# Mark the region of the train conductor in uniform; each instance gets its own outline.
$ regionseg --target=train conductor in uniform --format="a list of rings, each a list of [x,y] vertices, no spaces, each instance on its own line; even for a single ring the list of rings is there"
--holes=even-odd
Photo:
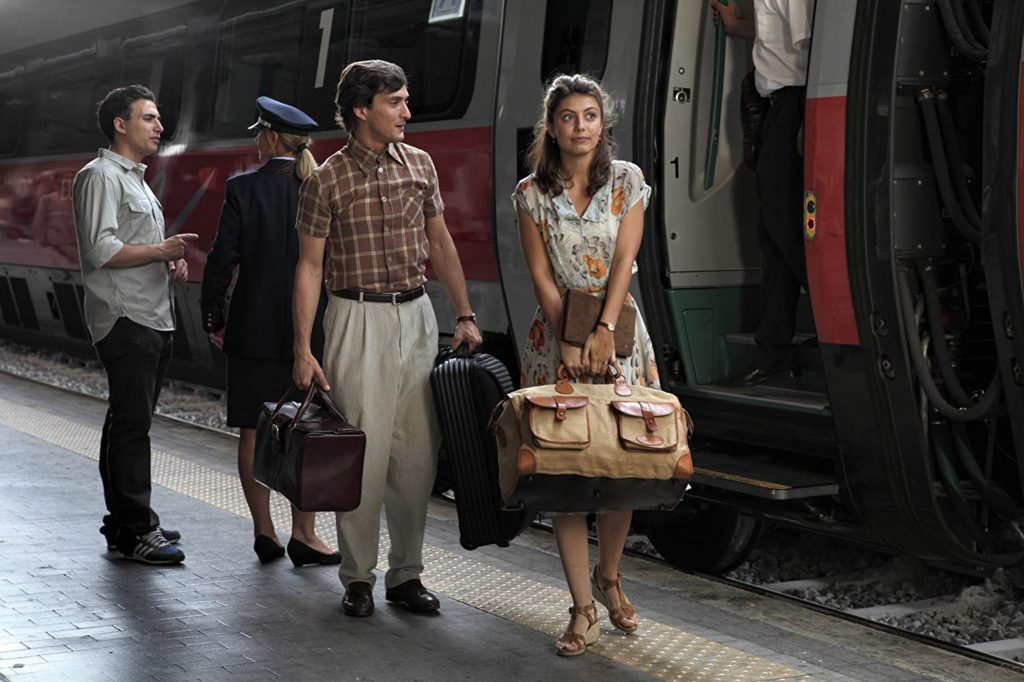
[[[379,59],[350,63],[342,72],[336,93],[337,122],[350,134],[346,146],[328,158],[301,186],[297,224],[301,252],[295,278],[295,384],[307,387],[312,380],[330,390],[348,418],[367,434],[361,504],[356,510],[336,515],[342,562],[339,575],[346,589],[342,605],[347,616],[370,616],[374,609],[372,592],[380,532],[380,508],[384,507],[390,539],[385,598],[411,611],[436,611],[440,602],[420,582],[427,505],[434,478],[439,440],[428,377],[438,349],[438,330],[430,298],[424,295],[427,259],[450,300],[458,320],[452,345],[467,344],[472,351],[482,340],[471,309],[459,257],[445,222],[437,174],[429,154],[403,142],[409,118],[407,78],[399,66]],[[311,352],[310,338],[325,267],[330,296],[324,324],[325,340],[323,368]]]
[[[115,549],[126,558],[148,564],[176,564],[184,560],[183,552],[173,545],[181,538],[177,531],[160,529],[158,516],[151,506],[151,454],[149,433],[153,413],[172,354],[175,321],[172,285],[187,280],[186,244],[197,238],[197,234],[178,234],[165,238],[162,206],[145,181],[143,159],[157,152],[163,128],[153,92],[140,84],[112,89],[99,104],[97,112],[98,125],[110,142],[110,149],[104,149],[76,174],[72,188],[75,224],[83,280],[85,321],[108,378],[108,407],[100,441],[99,466],[107,511],[100,531],[107,539],[108,549]]]
[[[310,133],[318,127],[316,121],[298,108],[262,95],[256,102],[256,122],[248,129],[253,132],[261,168],[229,178],[225,187],[225,199],[214,244],[207,257],[200,299],[204,326],[215,346],[221,347],[227,358],[227,425],[239,428],[238,468],[242,489],[253,520],[254,550],[263,565],[283,557],[286,551],[278,540],[270,512],[270,491],[252,478],[257,422],[263,402],[277,402],[292,386],[292,299],[295,265],[298,259],[298,239],[294,228],[300,183],[313,172],[316,163],[312,154]],[[293,509],[288,555],[295,566],[340,563],[340,557],[314,534],[315,513]],[[320,358],[323,343],[322,320],[326,299],[322,296],[311,336],[312,352]],[[226,295],[234,277],[229,307]]]

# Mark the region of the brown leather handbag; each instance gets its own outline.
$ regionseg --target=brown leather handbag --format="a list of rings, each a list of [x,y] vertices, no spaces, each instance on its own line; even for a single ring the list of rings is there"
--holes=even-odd
[[[564,297],[561,336],[562,340],[576,346],[583,347],[588,337],[595,329],[604,307],[604,299],[588,293],[569,289]],[[621,308],[614,333],[615,353],[617,357],[627,357],[632,354],[635,330],[636,310],[631,304],[627,303]]]
[[[363,465],[366,439],[363,431],[348,422],[330,395],[312,383],[302,403],[287,400],[298,389],[293,385],[278,403],[264,402],[258,419],[253,474],[255,480],[283,495],[302,511],[351,511],[360,504]]]
[[[619,376],[613,383],[599,384],[570,383],[562,376],[557,383],[516,390],[495,408],[491,421],[498,447],[500,491],[505,508],[555,512],[583,512],[634,509],[672,509],[682,498],[694,470],[688,440],[693,425],[675,395],[648,387],[630,386]]]

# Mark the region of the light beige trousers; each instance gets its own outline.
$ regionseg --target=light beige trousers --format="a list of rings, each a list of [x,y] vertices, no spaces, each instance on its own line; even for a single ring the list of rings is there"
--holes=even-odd
[[[324,370],[334,397],[348,419],[367,434],[360,506],[354,511],[336,514],[341,564],[338,574],[344,586],[360,580],[374,585],[380,532],[380,512],[383,505],[391,541],[385,583],[388,589],[421,575],[423,568],[422,552],[427,506],[434,480],[439,439],[429,379],[438,347],[437,323],[429,297],[425,295],[403,304],[361,302],[331,296],[325,315]]]

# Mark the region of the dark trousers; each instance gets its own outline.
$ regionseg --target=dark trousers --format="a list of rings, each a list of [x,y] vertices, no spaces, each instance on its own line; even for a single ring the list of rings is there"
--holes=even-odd
[[[99,467],[108,514],[104,516],[102,532],[121,549],[130,549],[133,538],[157,528],[160,519],[151,507],[151,456],[149,432],[153,414],[172,354],[173,332],[158,331],[136,323],[126,318],[120,318],[110,332],[96,344],[97,353],[107,373],[109,390],[109,401],[100,444]]]
[[[760,315],[755,335],[758,351],[758,366],[765,371],[774,372],[792,368],[795,362],[792,341],[796,326],[796,312],[801,286],[808,286],[803,238],[803,159],[797,151],[797,139],[804,121],[805,88],[801,87],[786,87],[775,93],[763,126],[762,145],[757,166],[757,182],[760,199],[759,238],[762,255],[762,269],[760,293]]]

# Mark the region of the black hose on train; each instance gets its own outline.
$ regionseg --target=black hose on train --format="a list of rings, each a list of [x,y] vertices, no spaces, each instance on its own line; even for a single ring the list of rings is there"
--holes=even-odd
[[[939,299],[934,267],[930,261],[924,261],[918,264],[918,273],[921,279],[925,305],[925,311],[932,342],[933,353],[948,391],[958,404],[957,407],[969,407],[975,403],[964,389],[956,373],[946,340],[946,335],[941,318],[941,305]]]
[[[956,194],[968,220],[978,230],[982,230],[982,218],[976,207],[967,185],[964,161],[960,152],[960,147],[954,121],[947,94],[944,90],[938,90],[935,94],[936,107],[945,150],[949,153],[949,165]]]
[[[969,440],[965,426],[961,423],[953,423],[951,429],[954,447],[964,470],[985,501],[999,518],[1005,521],[1015,521],[1024,517],[1024,510],[1015,503],[1006,491],[997,486],[981,469],[969,444]]]
[[[966,0],[966,4],[972,26],[977,35],[978,41],[987,47],[990,42],[990,30],[984,18],[979,0]]]
[[[998,557],[1001,562],[1015,563],[1024,557],[1024,552],[1020,551],[1019,545],[1015,547],[1010,545],[1003,539],[994,536],[978,524],[948,453],[952,446],[947,421],[934,419],[930,424],[932,450],[943,485],[956,512],[957,519],[967,531],[970,536],[982,549],[997,552],[991,558]]]
[[[897,274],[898,278],[897,289],[905,335],[909,346],[909,354],[919,383],[932,407],[943,416],[952,421],[964,422],[976,420],[989,415],[997,406],[998,400],[1001,395],[1001,376],[997,368],[988,387],[979,401],[969,407],[957,407],[950,404],[941,394],[930,374],[914,314],[914,302],[910,288],[908,271],[906,265],[900,264]]]
[[[923,116],[928,144],[937,185],[945,209],[955,226],[964,238],[973,243],[980,243],[982,236],[981,230],[972,225],[963,212],[957,199],[950,176],[935,103],[935,93],[930,89],[924,88],[916,94]]]
[[[987,57],[987,49],[977,41],[968,24],[962,5],[959,0],[938,0],[942,20],[948,34],[957,50],[966,57],[974,61],[981,62],[985,61]]]

